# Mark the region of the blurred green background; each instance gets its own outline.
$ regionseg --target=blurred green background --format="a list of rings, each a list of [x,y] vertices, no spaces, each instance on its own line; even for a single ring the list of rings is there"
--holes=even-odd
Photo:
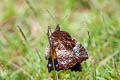
[[[0,0],[0,80],[56,80],[54,79],[61,80],[120,80],[120,0],[27,0]],[[48,43],[47,34],[46,36],[48,26],[51,26],[52,30],[54,30],[56,26],[57,23],[59,23],[62,30],[69,32],[73,38],[80,42],[87,50],[89,56],[88,60],[83,62],[82,65],[83,71],[81,72],[62,71],[58,72],[54,72],[48,73],[46,65],[47,65],[47,62],[44,57],[44,53],[45,47]],[[19,25],[24,33],[25,37],[26,35],[27,40],[24,39],[21,33],[17,27],[17,25]],[[90,42],[87,41],[89,41],[88,32],[89,30],[90,36]]]

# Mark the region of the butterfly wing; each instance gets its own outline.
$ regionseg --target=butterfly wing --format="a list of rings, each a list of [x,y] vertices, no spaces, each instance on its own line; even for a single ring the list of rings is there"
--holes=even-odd
[[[56,51],[58,64],[59,66],[59,68],[63,68],[65,70],[69,68],[70,67],[74,66],[76,63],[75,56],[73,52],[65,49],[64,45],[63,44],[59,44],[61,45],[57,46]]]
[[[88,59],[88,55],[84,47],[78,42],[76,42],[75,47],[73,49],[74,55],[75,53],[75,57],[78,63],[79,61],[80,63],[85,60]]]

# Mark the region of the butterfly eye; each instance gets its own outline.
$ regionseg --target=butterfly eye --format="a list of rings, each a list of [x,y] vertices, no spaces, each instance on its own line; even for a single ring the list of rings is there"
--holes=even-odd
[[[58,67],[58,64],[55,66]]]
[[[52,64],[48,64],[49,67],[52,67]]]

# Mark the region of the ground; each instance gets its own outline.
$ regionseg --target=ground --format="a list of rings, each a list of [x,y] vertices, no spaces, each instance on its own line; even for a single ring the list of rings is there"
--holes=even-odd
[[[96,80],[120,80],[120,44],[120,1],[118,0],[27,0],[0,0],[0,80]],[[52,31],[53,31],[58,23],[59,23],[60,26],[62,30],[66,31],[71,34],[71,36],[82,44],[86,49],[88,53],[89,58],[85,61],[82,64],[82,72],[76,72],[66,71],[54,72],[48,73],[47,68],[47,60],[45,60],[45,58],[44,54],[45,48],[48,43],[47,34],[46,36],[48,26],[52,27]],[[88,31],[90,36],[89,38],[88,33]],[[23,32],[24,34],[21,33]]]

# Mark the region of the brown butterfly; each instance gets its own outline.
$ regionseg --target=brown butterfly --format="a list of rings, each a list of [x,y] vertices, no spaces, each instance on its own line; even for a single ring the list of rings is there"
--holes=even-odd
[[[54,32],[52,32],[51,31],[49,27],[48,32],[48,37],[49,43],[46,48],[45,51],[45,57],[47,61],[48,59],[47,69],[48,67],[48,72],[50,72],[55,69],[57,71],[62,70],[66,70],[70,69],[72,71],[82,71],[81,64],[81,62],[86,61],[84,60],[88,59],[88,55],[84,47],[78,42],[74,39],[72,39],[72,38],[68,32],[62,31],[61,32],[60,28],[58,24]],[[51,32],[51,35],[49,35],[50,33]]]

